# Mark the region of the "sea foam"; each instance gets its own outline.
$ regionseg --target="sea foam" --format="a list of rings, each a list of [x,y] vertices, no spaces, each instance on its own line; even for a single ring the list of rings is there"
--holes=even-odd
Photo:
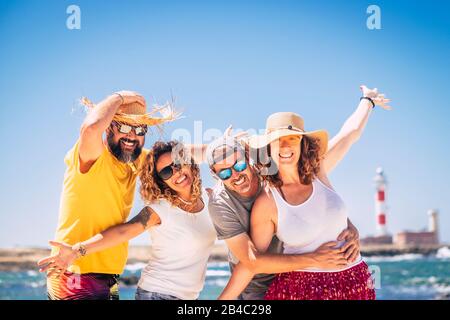
[[[439,249],[436,254],[436,258],[441,259],[450,259],[450,251],[449,247],[443,247]]]

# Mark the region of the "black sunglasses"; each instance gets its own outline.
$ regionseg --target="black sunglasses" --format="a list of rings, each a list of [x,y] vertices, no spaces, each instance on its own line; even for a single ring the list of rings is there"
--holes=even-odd
[[[140,126],[133,126],[121,123],[115,122],[115,121],[111,123],[117,128],[120,133],[127,134],[134,130],[135,134],[138,136],[144,136],[147,132],[148,129],[146,125]]]
[[[159,177],[163,180],[167,180],[171,178],[172,177],[174,173],[174,168],[177,172],[178,171],[181,169],[181,164],[176,164],[172,162],[171,164],[167,166],[162,169],[157,173]]]

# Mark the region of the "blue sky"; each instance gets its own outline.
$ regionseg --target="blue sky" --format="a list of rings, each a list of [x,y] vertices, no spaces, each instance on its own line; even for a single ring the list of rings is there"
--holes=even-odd
[[[194,121],[202,121],[203,128],[224,129],[229,123],[238,128],[263,129],[267,115],[279,111],[294,111],[304,116],[307,129],[324,128],[333,136],[356,107],[360,94],[358,87],[362,83],[378,88],[392,98],[394,110],[389,112],[378,109],[373,113],[364,135],[329,178],[348,204],[350,217],[363,235],[374,233],[374,189],[372,181],[377,166],[383,166],[390,183],[388,193],[388,228],[393,232],[422,229],[427,223],[426,211],[430,208],[440,209],[441,239],[450,242],[449,131],[450,103],[447,96],[450,73],[450,3],[443,1],[249,1],[200,2],[176,1],[0,1],[0,130],[1,142],[0,191],[0,246],[30,245],[43,246],[53,236],[56,225],[64,168],[63,156],[76,140],[83,115],[76,101],[83,95],[96,101],[117,90],[129,89],[141,92],[149,102],[164,102],[173,92],[184,111],[185,118],[166,127],[166,139],[177,128],[192,130]],[[382,30],[368,30],[366,9],[371,3],[381,7]],[[81,7],[81,30],[68,30],[66,9],[71,3]],[[213,181],[204,169],[204,185],[211,185]],[[147,243],[146,234],[132,243]],[[148,148],[157,137],[149,136],[147,142]],[[133,213],[138,212],[141,204],[138,198]]]

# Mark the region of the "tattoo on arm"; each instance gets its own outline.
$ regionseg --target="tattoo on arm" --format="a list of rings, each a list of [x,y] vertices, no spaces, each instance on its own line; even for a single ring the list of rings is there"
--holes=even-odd
[[[151,216],[151,211],[148,210],[147,207],[144,207],[139,213],[138,215],[137,215],[127,223],[131,224],[138,223],[139,223],[146,229]]]

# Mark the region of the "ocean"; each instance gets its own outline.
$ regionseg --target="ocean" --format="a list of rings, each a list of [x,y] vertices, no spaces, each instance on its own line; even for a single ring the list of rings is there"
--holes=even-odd
[[[368,263],[376,282],[377,299],[384,300],[395,300],[416,299],[420,300],[441,299],[450,299],[450,248],[444,247],[439,250],[435,256],[425,256],[418,254],[409,254],[387,257],[371,257],[363,259]],[[22,272],[0,272],[0,300],[14,299],[24,300],[46,300],[45,276],[34,270]],[[213,262],[208,265],[205,285],[199,299],[216,299],[222,289],[226,284],[230,274],[227,262]],[[135,286],[120,285],[120,298],[124,300],[134,299]],[[138,277],[144,264],[140,263],[132,265],[128,265],[123,275],[125,277]]]

